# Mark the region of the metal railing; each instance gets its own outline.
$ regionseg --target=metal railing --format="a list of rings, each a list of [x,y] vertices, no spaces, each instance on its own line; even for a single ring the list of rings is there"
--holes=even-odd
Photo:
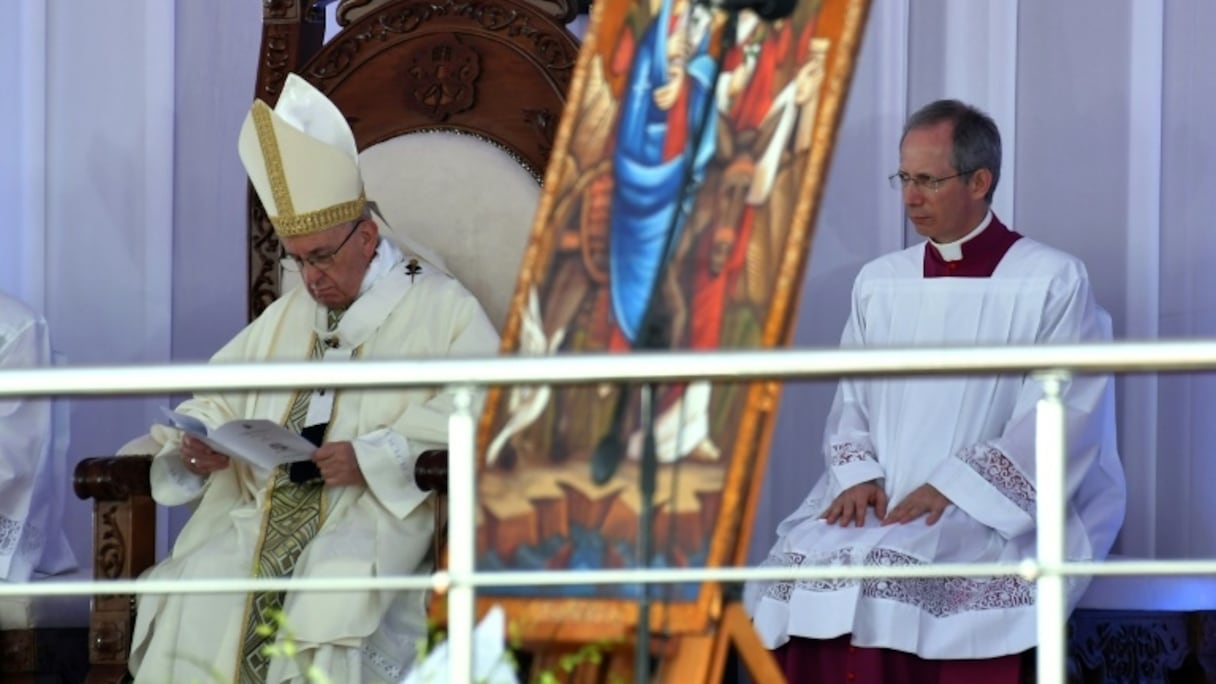
[[[840,350],[781,350],[469,359],[430,359],[422,361],[369,361],[351,364],[281,363],[214,365],[203,364],[13,370],[0,373],[0,396],[159,394],[181,391],[236,391],[260,389],[455,387],[457,400],[449,424],[449,475],[448,570],[429,576],[364,579],[117,581],[0,585],[0,595],[222,593],[273,590],[317,591],[383,590],[432,588],[448,592],[448,628],[452,682],[471,681],[474,592],[478,586],[505,586],[845,578],[1019,575],[1038,583],[1038,682],[1064,682],[1066,670],[1066,578],[1073,575],[1216,574],[1216,561],[1132,561],[1115,564],[1066,562],[1064,553],[1065,493],[1065,421],[1060,389],[1070,374],[1216,370],[1216,341],[1180,341],[1043,346]],[[475,429],[472,388],[494,385],[704,380],[725,381],[892,376],[991,374],[995,373],[1034,373],[1045,391],[1037,407],[1036,444],[1038,557],[1018,564],[943,564],[909,567],[733,568],[520,572],[477,572],[475,566]]]

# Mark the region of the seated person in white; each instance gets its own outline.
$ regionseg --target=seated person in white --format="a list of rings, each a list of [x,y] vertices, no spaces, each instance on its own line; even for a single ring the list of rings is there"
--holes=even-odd
[[[0,581],[23,582],[39,575],[52,575],[76,569],[76,562],[62,528],[64,498],[69,482],[66,475],[67,422],[53,415],[56,402],[43,398],[0,398]],[[46,321],[16,299],[0,292],[0,370],[52,366],[52,354]]]
[[[148,573],[153,578],[274,577],[384,577],[416,573],[425,562],[433,531],[432,499],[414,484],[414,460],[421,451],[445,445],[453,398],[449,392],[434,390],[201,393],[177,408],[213,427],[239,417],[278,421],[320,444],[312,457],[313,476],[293,466],[266,470],[223,455],[169,427],[154,426],[153,437],[163,444],[152,465],[153,496],[163,505],[197,503],[170,556]],[[258,100],[245,120],[238,145],[242,162],[286,252],[285,265],[299,270],[304,284],[287,292],[213,357],[212,362],[323,359],[327,362],[443,356],[486,356],[496,353],[499,338],[479,304],[464,287],[424,254],[406,254],[379,233],[382,220],[367,209],[353,133],[335,105],[299,77],[290,75],[274,111]],[[253,595],[147,595],[139,602],[130,663],[137,682],[235,681],[244,682],[302,682],[313,666],[338,683],[397,681],[414,662],[413,646],[426,635],[425,595],[421,592],[363,591],[342,593],[264,593]],[[289,630],[297,656],[270,656],[264,647],[282,643]],[[280,613],[283,629],[273,628]]]
[[[828,469],[798,509],[781,524],[766,566],[914,565],[941,562],[1017,562],[1036,554],[1035,406],[1042,388],[1032,376],[1005,375],[950,378],[899,378],[841,381],[826,425],[823,453]],[[901,144],[900,169],[891,182],[902,191],[908,217],[928,241],[868,263],[857,277],[842,346],[992,345],[1098,341],[1110,338],[1109,323],[1092,296],[1085,267],[1079,260],[1010,230],[989,210],[1001,164],[1001,139],[993,120],[973,107],[948,99],[930,104],[909,118]],[[1019,682],[1022,653],[1036,646],[1035,584],[1012,577],[801,581],[748,584],[744,597],[758,634],[781,662],[789,681],[924,682]],[[1063,394],[1067,415],[1067,558],[1076,562],[1105,558],[1123,519],[1127,489],[1115,445],[1112,377],[1079,376],[1066,383]],[[1087,582],[1078,578],[1068,584],[1073,606]]]

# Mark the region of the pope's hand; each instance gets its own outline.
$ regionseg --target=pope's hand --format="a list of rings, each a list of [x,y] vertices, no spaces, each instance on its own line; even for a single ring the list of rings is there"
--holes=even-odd
[[[215,471],[227,468],[229,464],[229,457],[213,450],[200,440],[191,435],[187,434],[183,438],[179,451],[182,460],[187,470],[196,475],[206,476]]]
[[[351,441],[325,443],[314,452],[312,459],[317,465],[326,484],[330,486],[341,486],[366,485],[366,480],[360,468]]]

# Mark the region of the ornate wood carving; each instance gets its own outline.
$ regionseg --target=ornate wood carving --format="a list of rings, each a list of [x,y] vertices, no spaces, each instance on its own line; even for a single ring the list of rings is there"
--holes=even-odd
[[[548,109],[524,109],[522,112],[525,120],[537,136],[540,147],[547,156],[551,154],[560,115]]]
[[[574,20],[580,13],[586,13],[590,6],[590,0],[524,0],[545,15],[562,24],[567,24]],[[336,11],[336,18],[339,25],[345,27],[381,6],[392,0],[341,0]]]
[[[579,49],[571,33],[531,5],[511,0],[415,0],[388,4],[366,15],[327,45],[302,69],[302,73],[335,101],[350,120],[360,149],[403,134],[439,128],[478,135],[509,152],[533,172],[545,170]],[[404,98],[385,97],[384,84],[403,81]]]
[[[307,0],[263,0],[263,23],[273,23],[287,21],[298,21],[302,13],[302,6],[313,4]]]
[[[481,57],[473,48],[463,43],[458,36],[429,38],[418,41],[401,71],[407,106],[437,123],[446,122],[452,115],[472,109],[476,101],[477,83],[481,75]]]
[[[261,73],[256,93],[257,97],[276,99],[291,67],[295,30],[293,25],[267,25],[264,30],[264,46],[262,56]]]
[[[98,502],[95,509],[96,517],[95,544],[95,576],[99,578],[118,579],[122,577],[127,561],[128,536],[123,532],[123,526],[118,519],[128,504]]]
[[[497,2],[493,0],[445,0],[441,2],[418,0],[414,2],[393,4],[366,16],[341,37],[326,45],[325,58],[310,66],[308,74],[318,79],[327,79],[346,71],[369,47],[380,49],[385,43],[418,31],[469,33],[480,31],[508,40],[524,54],[528,55],[543,68],[552,72],[564,92],[569,83],[578,51],[571,35],[563,28],[532,7],[513,2]]]
[[[310,57],[318,50],[323,40],[324,30],[324,16],[323,9],[318,13],[311,0],[266,0],[263,12],[262,54],[259,64],[255,94],[273,104],[288,73]]]
[[[280,287],[280,275],[278,264],[280,253],[280,245],[264,210],[251,187],[248,192],[250,265],[249,280],[249,307],[250,319],[256,318],[278,295]]]
[[[1070,619],[1069,653],[1071,681],[1126,683],[1186,681],[1212,681],[1211,643],[1205,641],[1205,630],[1212,627],[1204,621],[1207,614],[1158,611],[1111,611],[1077,610]]]
[[[155,505],[150,496],[150,480],[151,456],[123,456],[85,459],[76,466],[74,481],[75,493],[82,499],[94,498],[94,577],[100,579],[123,579],[137,577],[154,562]],[[118,682],[125,670],[134,618],[134,597],[130,595],[96,595],[93,600],[89,629],[89,661],[93,666],[88,682]]]
[[[95,552],[94,573],[96,578],[121,579],[136,577],[154,562],[153,543],[155,524],[154,504],[148,496],[134,496],[128,500],[119,502],[95,501]],[[134,596],[120,595],[95,595],[89,630],[90,662],[96,664],[125,664],[129,650],[134,618]],[[138,457],[110,459],[114,461],[143,460]]]

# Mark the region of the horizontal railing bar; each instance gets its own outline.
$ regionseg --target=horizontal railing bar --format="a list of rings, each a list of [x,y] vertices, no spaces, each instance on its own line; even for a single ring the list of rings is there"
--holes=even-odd
[[[1017,564],[944,564],[909,566],[825,566],[796,568],[776,567],[731,567],[684,569],[478,572],[461,580],[443,571],[430,575],[370,578],[300,578],[266,579],[240,578],[216,579],[56,581],[52,578],[32,583],[0,583],[0,596],[38,596],[182,593],[186,594],[243,593],[285,590],[335,592],[375,590],[445,590],[457,581],[479,587],[497,587],[632,584],[637,583],[664,584],[706,581],[721,582],[839,579],[1021,576],[1031,581],[1038,576],[1053,574],[1068,576],[1193,576],[1216,575],[1216,560],[1120,560],[1116,562],[1067,563],[1055,568],[1041,566],[1029,559]]]
[[[0,396],[103,395],[161,394],[185,391],[293,390],[303,388],[394,388],[463,385],[561,384],[692,380],[731,381],[776,378],[800,379],[875,376],[952,375],[1031,372],[1037,370],[1063,370],[1076,373],[1173,372],[1216,369],[1216,341],[1119,342],[1100,344],[865,349],[789,349],[619,354],[567,354],[552,356],[457,358],[320,364],[305,362],[217,364],[173,364],[16,369],[0,372]]]

